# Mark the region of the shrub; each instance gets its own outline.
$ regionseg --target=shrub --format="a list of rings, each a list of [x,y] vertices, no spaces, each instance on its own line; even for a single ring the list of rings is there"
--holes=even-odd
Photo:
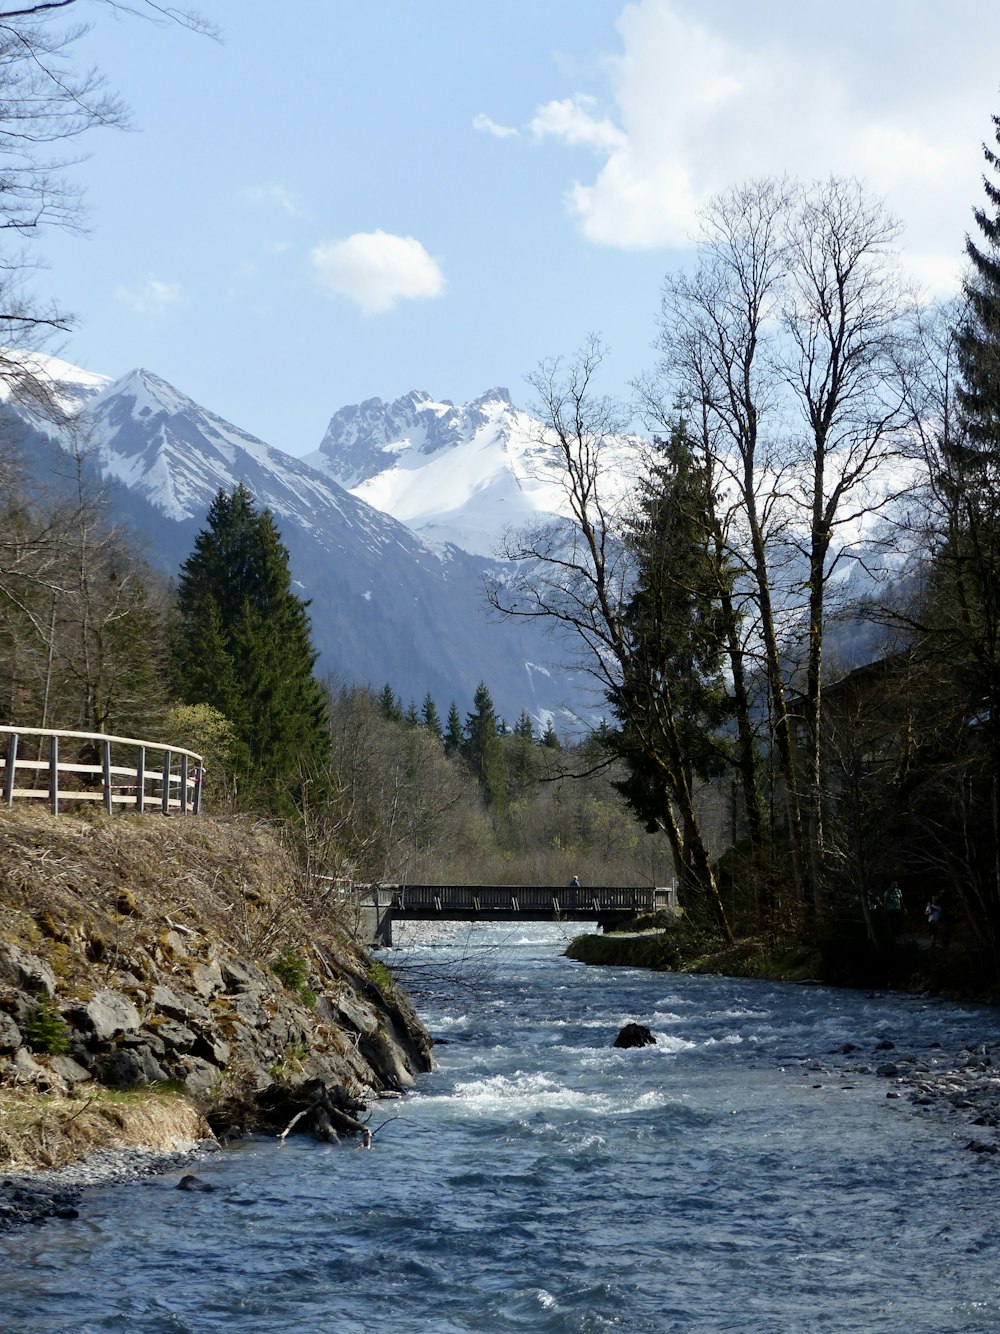
[[[38,1001],[30,1012],[24,1027],[24,1034],[28,1043],[34,1051],[56,1054],[65,1052],[69,1045],[69,1028],[58,1009],[55,1002],[46,998]]]

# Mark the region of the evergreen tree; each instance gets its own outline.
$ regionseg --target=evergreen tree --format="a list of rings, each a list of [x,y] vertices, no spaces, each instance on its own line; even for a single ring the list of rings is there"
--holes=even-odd
[[[560,749],[560,741],[550,718],[547,723],[545,731],[541,737],[540,744],[544,747],[552,749]]]
[[[403,721],[403,712],[400,704],[390,684],[386,683],[379,694],[378,701],[381,712],[387,720],[397,723]]]
[[[209,509],[206,528],[196,537],[194,549],[181,568],[171,659],[176,690],[183,703],[209,703],[232,722],[236,736],[235,753],[244,789],[278,810],[287,806],[307,773],[326,756],[329,744],[324,691],[312,673],[315,662],[306,603],[292,593],[287,550],[282,543],[269,510],[258,511],[248,490],[240,484],[229,494],[220,490]]]
[[[420,725],[421,718],[415,700],[411,698],[410,702],[403,716],[402,720],[407,727],[415,728]]]
[[[474,697],[474,710],[466,718],[466,739],[463,749],[463,753],[477,778],[487,804],[501,808],[505,801],[505,787],[503,776],[502,749],[492,697],[485,683],[480,682]]]
[[[677,425],[668,443],[660,442],[660,454],[643,491],[639,511],[627,536],[635,558],[635,584],[623,614],[629,649],[620,683],[608,693],[619,728],[606,734],[609,747],[627,766],[629,777],[616,785],[648,828],[663,827],[669,836],[683,887],[703,892],[726,935],[729,930],[695,809],[695,778],[707,778],[718,771],[723,749],[719,733],[730,709],[722,675],[726,652],[726,624],[719,593],[727,574],[719,568],[712,539],[710,489],[706,469],[691,448],[682,424]]]
[[[461,753],[464,742],[464,733],[460,714],[456,702],[452,700],[444,736],[445,753],[450,756],[456,754]]]
[[[966,252],[971,266],[964,284],[967,311],[958,331],[957,346],[961,377],[957,393],[968,443],[979,448],[995,465],[1000,447],[1000,185],[987,175],[982,178],[988,206],[974,209],[974,219],[983,239],[979,245],[969,236],[966,240]],[[1000,175],[1000,156],[984,143],[983,150],[987,165],[995,175]],[[993,116],[995,139],[1000,145],[1000,116]]]
[[[513,735],[517,738],[531,742],[534,738],[534,732],[532,720],[526,710],[523,709],[517,720],[513,729]]]
[[[421,712],[422,725],[435,736],[438,740],[442,740],[443,732],[441,721],[434,701],[429,691],[424,699]]]
[[[987,145],[982,146],[989,173],[983,179],[987,205],[973,209],[980,240],[966,239],[969,269],[964,284],[965,307],[954,339],[959,369],[957,425],[944,414],[937,493],[943,498],[945,526],[932,570],[925,617],[949,657],[948,685],[955,693],[956,748],[972,734],[981,758],[978,775],[967,774],[958,815],[965,829],[971,864],[964,875],[976,884],[975,895],[993,934],[995,949],[1000,941],[1000,179],[1000,155]],[[1000,145],[1000,116],[993,116],[995,141]],[[975,718],[974,734],[967,725]]]

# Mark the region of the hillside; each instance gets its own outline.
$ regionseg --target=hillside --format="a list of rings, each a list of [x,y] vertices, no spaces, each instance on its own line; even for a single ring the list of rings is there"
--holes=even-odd
[[[344,1109],[399,1090],[430,1065],[430,1041],[384,969],[351,941],[328,887],[310,890],[290,855],[267,827],[242,820],[76,817],[13,809],[0,815],[0,1165],[58,1167],[97,1146],[140,1143],[159,1148],[202,1135],[232,1136],[254,1128],[281,1129],[314,1099],[319,1084],[342,1091]],[[151,1096],[127,1101],[106,1091],[139,1088]]]

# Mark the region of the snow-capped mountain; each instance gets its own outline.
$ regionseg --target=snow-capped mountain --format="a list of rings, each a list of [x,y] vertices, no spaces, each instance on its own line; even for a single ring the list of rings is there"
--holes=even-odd
[[[216,492],[241,482],[272,512],[291,557],[292,574],[301,595],[311,599],[310,614],[321,669],[340,682],[390,683],[406,702],[431,693],[443,714],[454,699],[464,712],[481,680],[487,681],[499,712],[512,720],[525,708],[543,724],[551,716],[558,731],[572,728],[571,712],[592,715],[600,706],[571,674],[552,665],[558,653],[539,625],[491,620],[483,598],[484,558],[447,541],[428,542],[404,524],[343,488],[330,474],[270,446],[205,409],[149,370],[136,370],[113,382],[52,362],[53,393],[79,413],[70,426],[40,421],[38,414],[10,402],[5,411],[31,429],[39,454],[48,440],[82,445],[110,487],[113,509],[146,538],[148,559],[172,575],[189,552]],[[482,420],[488,422],[492,401],[483,401]],[[462,449],[464,437],[458,432],[453,447]]]
[[[413,392],[389,403],[377,398],[342,408],[333,416],[319,449],[306,460],[378,510],[388,513],[431,542],[447,542],[484,557],[496,555],[505,533],[566,512],[565,490],[540,421],[512,404],[507,389],[493,388],[466,405],[434,400],[425,392]],[[629,470],[629,441],[624,441],[614,452],[609,474],[623,478]]]

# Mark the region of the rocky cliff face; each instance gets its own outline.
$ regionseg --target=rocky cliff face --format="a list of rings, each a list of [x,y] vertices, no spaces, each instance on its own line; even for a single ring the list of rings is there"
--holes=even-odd
[[[236,821],[150,817],[77,818],[16,811],[0,814],[0,1083],[60,1095],[92,1085],[126,1088],[173,1085],[190,1099],[217,1132],[283,1125],[321,1081],[361,1101],[403,1089],[430,1064],[430,1040],[386,971],[351,941],[341,906],[323,881],[311,886],[272,835]]]

